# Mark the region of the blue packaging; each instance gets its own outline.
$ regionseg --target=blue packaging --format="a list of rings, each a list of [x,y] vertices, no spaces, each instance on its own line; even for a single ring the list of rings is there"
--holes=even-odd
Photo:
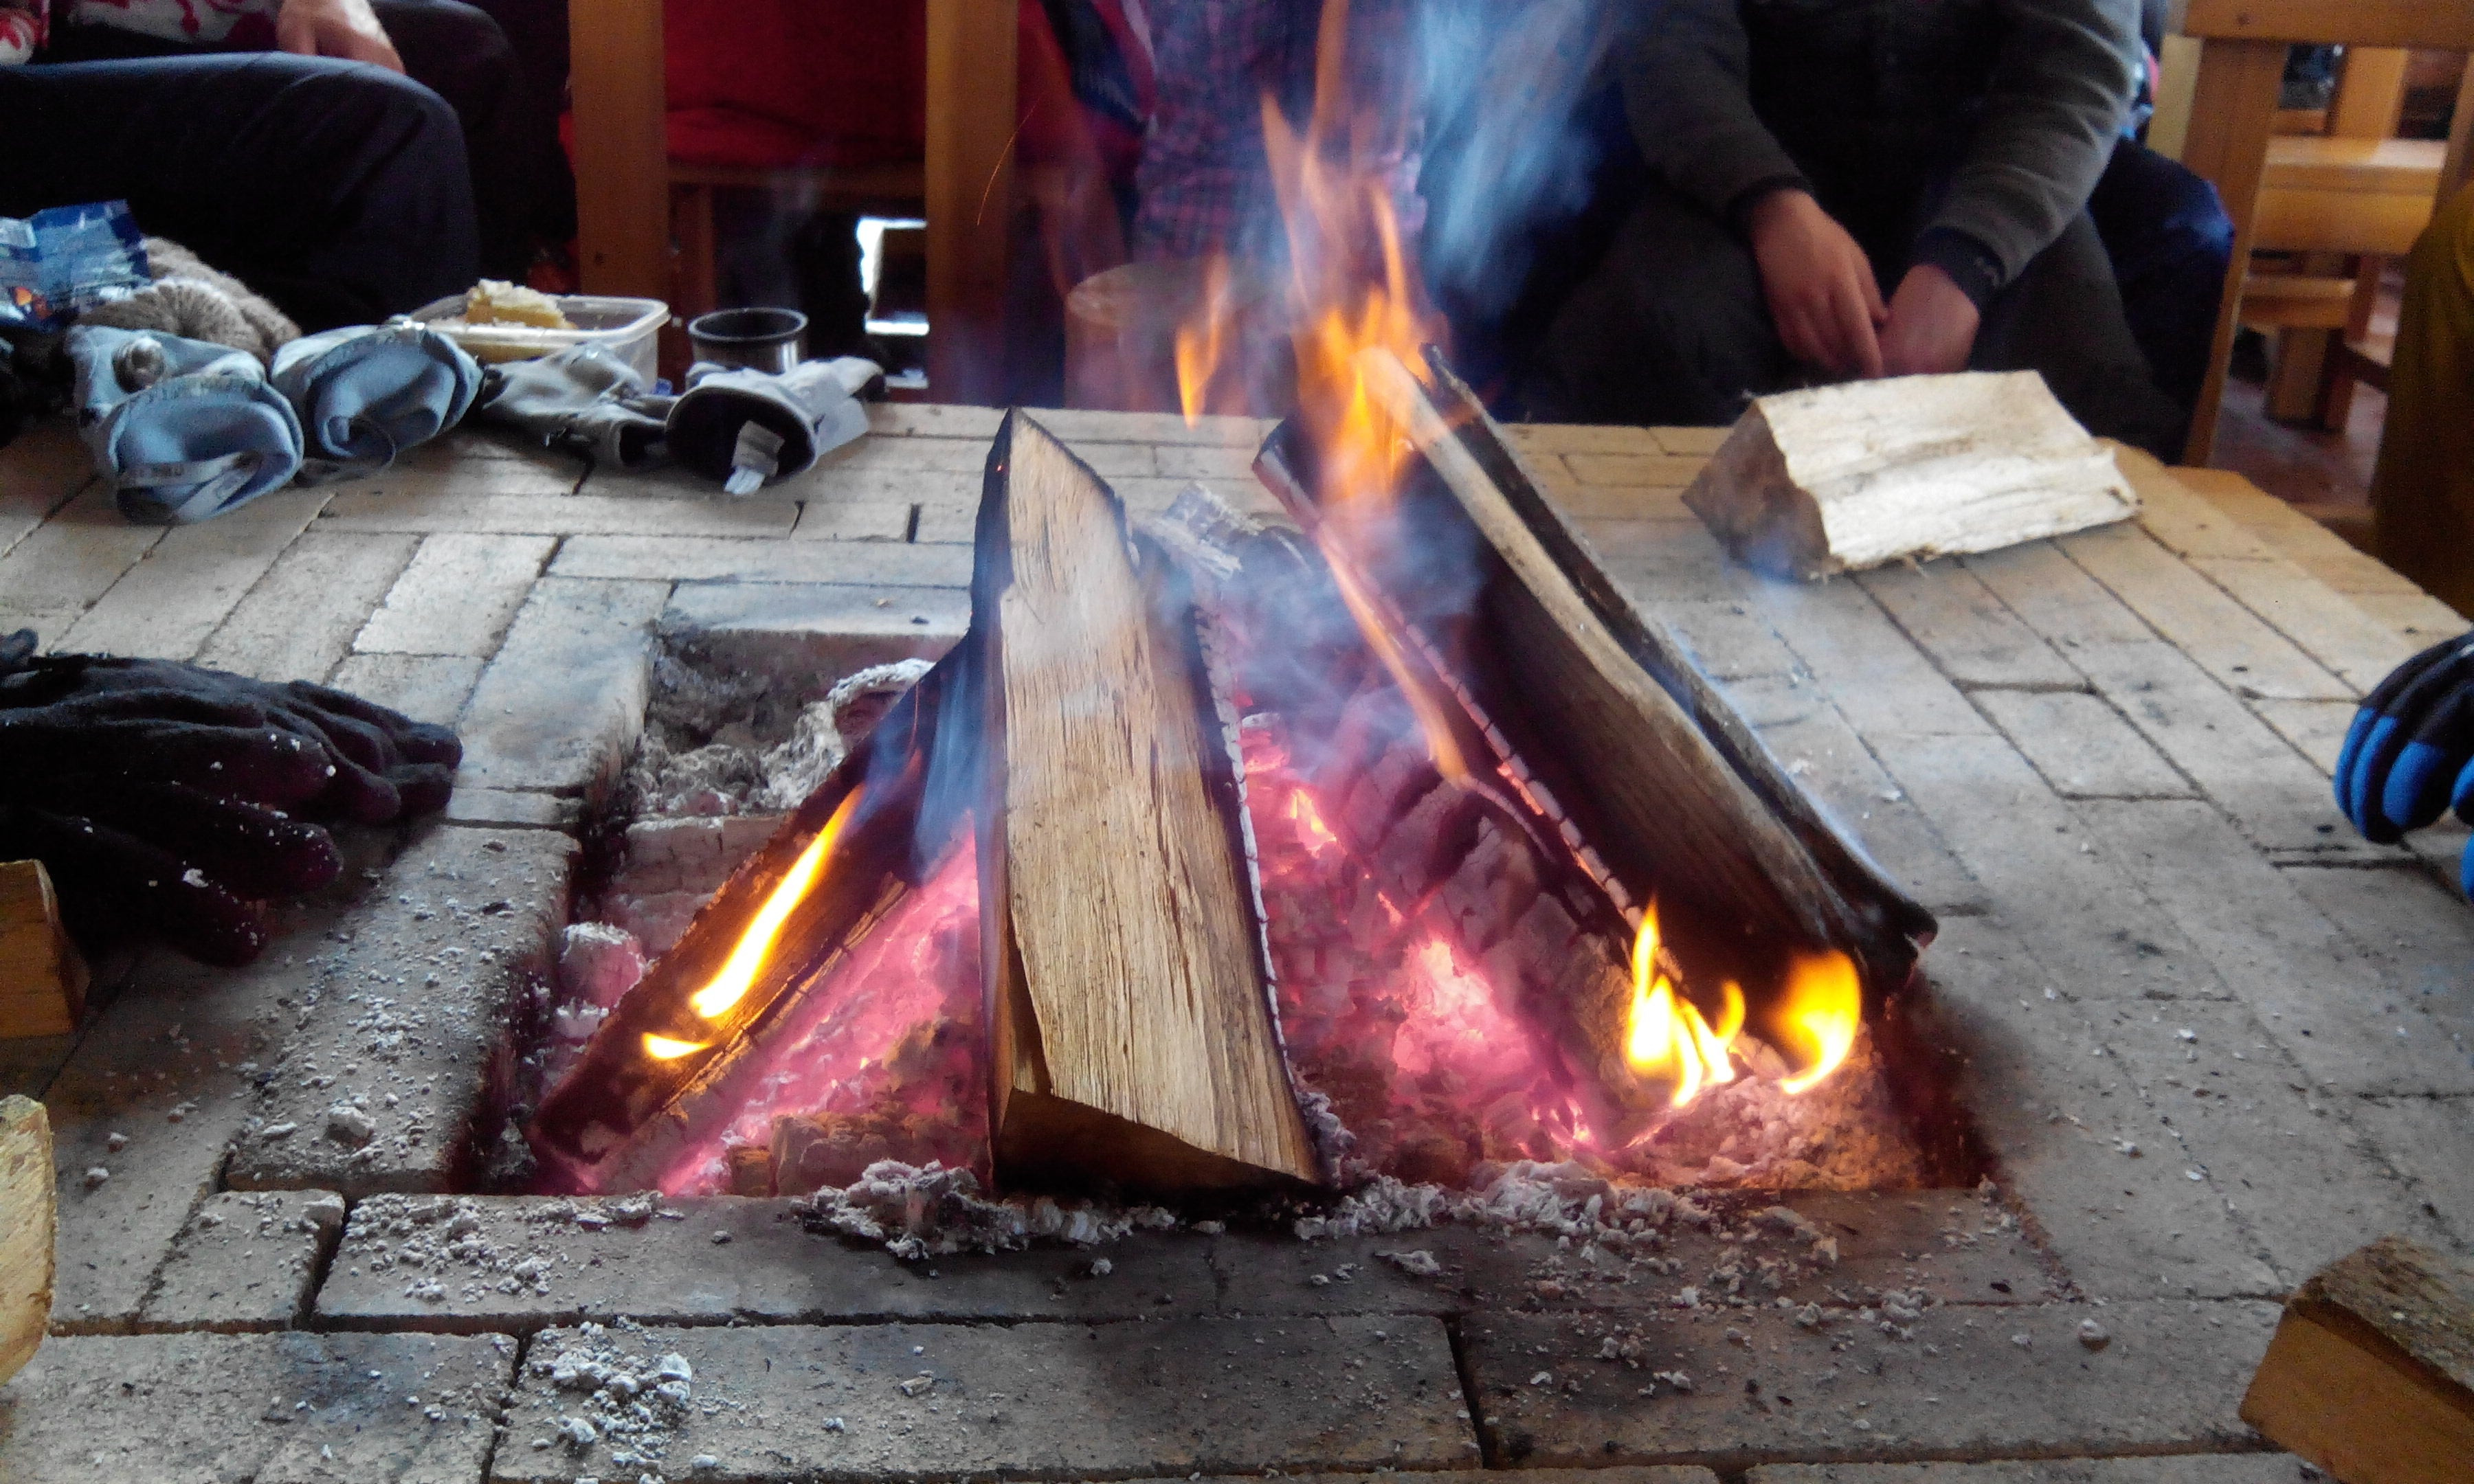
[[[152,280],[142,236],[124,200],[49,208],[25,219],[0,217],[0,328],[20,327],[43,331],[61,329],[82,311],[146,286]]]

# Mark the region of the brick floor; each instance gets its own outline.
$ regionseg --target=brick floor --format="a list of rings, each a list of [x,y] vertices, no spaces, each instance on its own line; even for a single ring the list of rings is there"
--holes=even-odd
[[[1944,919],[1918,1020],[1962,1055],[1959,1090],[1993,1163],[1994,1191],[1796,1196],[1788,1203],[1838,1241],[1836,1266],[1762,1269],[1735,1216],[1629,1260],[1587,1244],[1455,1228],[1311,1244],[1258,1232],[1148,1234],[1094,1255],[1063,1248],[912,1266],[805,1230],[788,1202],[676,1202],[634,1226],[520,1197],[440,1198],[496,1109],[502,1012],[543,970],[582,815],[637,735],[657,623],[837,664],[942,651],[968,621],[969,538],[991,411],[879,407],[873,438],[750,501],[721,501],[686,475],[603,473],[482,435],[422,449],[379,480],[277,496],[242,516],[172,533],[124,524],[61,427],[0,449],[0,628],[331,682],[463,730],[469,756],[449,819],[402,840],[348,835],[353,870],[257,969],[224,975],[154,953],[105,966],[83,1036],[0,1046],[0,1079],[47,1098],[59,1135],[62,1221],[53,1340],[0,1398],[0,1475],[13,1480],[784,1478],[1007,1473],[1058,1478],[1585,1467],[1592,1484],[1715,1484],[1709,1462],[1752,1484],[2285,1484],[2301,1476],[2231,1416],[2277,1295],[2314,1262],[2392,1228],[2474,1251],[2474,920],[2453,891],[2459,829],[2370,848],[2336,821],[2325,778],[2356,696],[2400,655],[2464,625],[2386,568],[2242,486],[2156,487],[2138,524],[1814,587],[1782,586],[1730,566],[1678,496],[1719,431],[1525,427],[1512,439],[1644,614],[1676,630],[1783,762]],[[1199,479],[1248,510],[1274,509],[1247,472],[1261,422],[1042,413],[1143,514]],[[691,1409],[633,1465],[550,1437],[592,1401],[546,1369],[588,1323],[692,1369]]]

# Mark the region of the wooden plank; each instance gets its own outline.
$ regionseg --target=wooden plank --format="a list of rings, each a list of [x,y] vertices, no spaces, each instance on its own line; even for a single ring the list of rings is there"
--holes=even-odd
[[[4,1383],[24,1366],[42,1342],[52,1307],[56,1236],[55,1184],[51,1135],[43,1105],[13,1094],[0,1099],[0,1383]]]
[[[2280,92],[2287,47],[2283,40],[2231,38],[2242,35],[2229,26],[2233,19],[2248,20],[2247,2],[2222,32],[2192,32],[2212,36],[2203,45],[2190,110],[2188,131],[2180,154],[2181,162],[2216,186],[2235,228],[2231,264],[2221,294],[2208,369],[2182,462],[2203,466],[2210,461],[2234,334],[2239,326],[2240,296],[2253,245],[2257,198],[2274,112]],[[2318,10],[2317,0],[2276,0],[2280,11]],[[2229,0],[2205,0],[2210,6],[2232,10]]]
[[[579,0],[570,8],[570,85],[573,123],[573,162],[577,190],[579,278],[585,293],[667,299],[670,293],[669,193],[663,0]]]
[[[990,1056],[997,1161],[1010,1178],[1049,1176],[1162,1190],[1318,1180],[1320,1174],[1273,1027],[1268,967],[1233,826],[1208,779],[1227,765],[1216,716],[1206,721],[1185,604],[1162,598],[1137,570],[1122,510],[1103,483],[1028,418],[1015,414],[989,457],[989,501],[974,586],[975,628],[989,668],[986,807],[980,811],[982,901],[999,904],[984,956],[995,1015]]]
[[[2186,35],[2203,38],[2234,38],[2257,44],[2323,44],[2462,51],[2474,50],[2474,11],[2458,0],[2190,0],[2180,30]]]
[[[929,380],[938,402],[997,405],[1007,400],[1004,299],[1007,285],[1007,239],[1013,217],[1013,144],[1017,122],[1017,20],[1013,7],[987,0],[927,0],[927,127],[925,166],[928,246]]]
[[[86,965],[61,923],[59,904],[48,874],[39,860],[0,861],[0,1039],[13,1040],[65,1035],[74,1032],[82,1016],[88,978]]]
[[[2342,71],[2332,107],[2329,133],[2341,137],[2386,139],[2396,133],[2404,102],[2410,51],[2404,48],[2383,48],[2358,44],[2348,47],[2343,56]]]
[[[2392,1235],[2356,1252],[2313,1276],[2289,1300],[2279,1327],[2242,1403],[2241,1415],[2271,1441],[2348,1484],[2415,1484],[2460,1476],[2474,1452],[2474,1266]]]

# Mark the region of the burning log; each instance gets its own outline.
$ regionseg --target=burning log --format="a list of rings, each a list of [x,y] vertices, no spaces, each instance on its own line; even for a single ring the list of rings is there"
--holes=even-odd
[[[1653,893],[1665,910],[1660,966],[1637,965],[1626,1001],[1612,1011],[1603,974],[1564,986],[1573,1030],[1602,1063],[1618,1049],[1637,1065],[1646,1047],[1628,1043],[1640,1000],[1661,978],[1695,987],[1702,1004],[1684,1021],[1722,1022],[1733,1014],[1715,989],[1747,986],[1751,1022],[1785,1047],[1809,1040],[1785,1011],[1795,990],[1815,991],[1827,954],[1845,953],[1873,1005],[1904,985],[1934,922],[1812,806],[1672,641],[1638,617],[1542,495],[1474,397],[1441,367],[1431,387],[1386,349],[1359,353],[1355,370],[1368,397],[1421,456],[1395,495],[1387,539],[1363,543],[1343,524],[1319,539],[1337,574],[1377,594],[1407,595],[1433,582],[1410,565],[1435,550],[1472,553],[1476,598],[1418,620],[1388,600],[1365,605],[1445,713],[1428,730],[1438,754],[1460,752],[1468,774],[1515,793],[1571,848],[1570,855],[1627,918]],[[1327,528],[1352,492],[1320,488],[1306,432],[1290,423],[1266,444],[1257,471],[1309,529]]]
[[[1189,606],[1157,552],[1140,562],[1114,494],[1043,430],[1017,411],[997,435],[981,513],[972,639],[984,660],[986,785],[978,815],[996,1160],[1004,1175],[1170,1190],[1317,1180],[1319,1169],[1281,1054],[1254,897],[1244,868],[1232,773],[1201,679]]]
[[[1776,576],[1804,580],[1916,558],[1987,551],[2126,518],[2137,513],[2139,501],[2109,452],[2065,411],[2036,372],[1965,373],[1856,382],[1757,398],[1684,498],[1739,561]]]
[[[953,695],[972,683],[967,657],[957,650],[899,700],[868,736],[699,912],[676,945],[616,1007],[536,1113],[531,1130],[535,1151],[583,1188],[630,1189],[652,1185],[695,1140],[716,1138],[732,1112],[728,1099],[708,1095],[749,1061],[804,990],[825,976],[954,849],[959,823],[948,801],[931,798],[928,776]]]

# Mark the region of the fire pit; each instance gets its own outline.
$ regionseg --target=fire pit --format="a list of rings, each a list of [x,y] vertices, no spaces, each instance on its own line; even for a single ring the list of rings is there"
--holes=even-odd
[[[1276,435],[1258,467],[1302,525],[1244,520],[1199,489],[1134,531],[1104,486],[1019,414],[990,453],[971,635],[935,661],[845,654],[840,673],[742,680],[745,653],[699,665],[694,635],[674,635],[631,787],[627,840],[667,860],[671,835],[710,840],[701,870],[614,877],[603,905],[655,958],[642,975],[619,933],[580,927],[528,1134],[546,1190],[799,1196],[854,1185],[879,1161],[969,1171],[979,1186],[1227,1201],[1353,1189],[1375,1178],[1458,1189],[1522,1160],[1668,1187],[1905,1188],[1973,1181],[1969,1139],[1907,1028],[1910,969],[1931,924],[1805,801],[1671,646],[1582,595],[1604,578],[1561,525],[1520,526],[1564,547],[1542,577],[1455,498],[1461,435],[1402,467],[1382,531],[1308,488],[1342,489],[1302,426]],[[1645,741],[1610,737],[1584,681],[1545,693],[1521,676],[1546,653],[1620,677]],[[1479,441],[1483,491],[1537,498],[1501,443]],[[1462,394],[1401,376],[1424,405]],[[1565,611],[1523,615],[1542,587]]]

